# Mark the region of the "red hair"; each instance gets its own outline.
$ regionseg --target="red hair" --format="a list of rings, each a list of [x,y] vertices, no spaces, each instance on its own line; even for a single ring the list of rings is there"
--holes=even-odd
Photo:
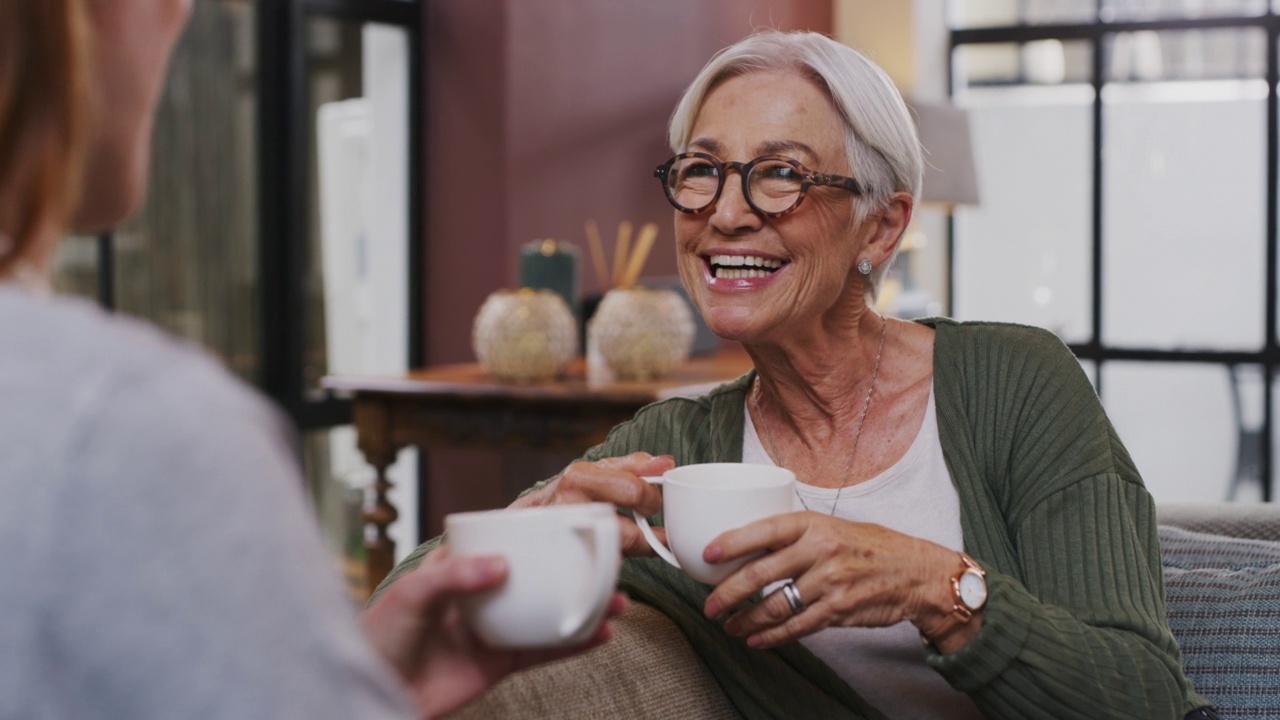
[[[43,231],[65,229],[78,197],[83,160],[89,100],[86,61],[89,35],[84,0],[0,0],[0,232],[9,235],[14,247],[0,250],[0,275],[11,269],[28,251]]]

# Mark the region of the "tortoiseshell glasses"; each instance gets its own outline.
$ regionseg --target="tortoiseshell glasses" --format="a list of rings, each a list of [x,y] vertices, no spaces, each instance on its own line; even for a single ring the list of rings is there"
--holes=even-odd
[[[780,217],[797,209],[811,186],[834,186],[862,196],[863,190],[856,180],[846,176],[816,173],[795,160],[781,155],[764,155],[747,162],[723,162],[708,154],[699,152],[687,152],[675,156],[655,169],[654,175],[662,182],[667,199],[679,211],[694,214],[705,211],[718,200],[730,169],[738,171],[742,179],[742,188],[745,200],[755,212],[770,218]]]

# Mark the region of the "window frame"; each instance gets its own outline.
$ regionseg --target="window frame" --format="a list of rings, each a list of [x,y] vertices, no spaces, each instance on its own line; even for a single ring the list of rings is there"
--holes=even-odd
[[[1256,365],[1263,370],[1263,413],[1259,462],[1263,502],[1273,501],[1274,421],[1273,394],[1276,373],[1280,370],[1280,347],[1277,343],[1277,189],[1280,122],[1278,118],[1277,85],[1280,81],[1280,17],[1269,2],[1264,14],[1133,21],[1102,21],[1099,12],[1088,22],[949,29],[947,64],[949,94],[955,96],[955,54],[959,47],[999,43],[1023,43],[1047,39],[1083,41],[1090,43],[1092,63],[1090,83],[1094,91],[1092,111],[1091,235],[1092,239],[1090,340],[1068,345],[1080,360],[1094,363],[1094,387],[1101,396],[1105,364],[1110,361],[1215,364],[1228,371],[1232,365]],[[1103,155],[1103,88],[1106,83],[1106,41],[1113,35],[1143,31],[1172,31],[1259,28],[1265,32],[1266,65],[1264,78],[1268,87],[1266,106],[1266,179],[1264,344],[1258,351],[1177,350],[1103,343],[1104,302],[1103,277],[1104,230]],[[955,280],[954,225],[949,219],[947,308],[953,308]]]
[[[263,297],[260,306],[260,388],[282,406],[302,432],[351,423],[351,400],[327,395],[319,399],[307,398],[303,384],[305,341],[304,331],[306,270],[308,266],[310,220],[308,214],[309,152],[307,66],[303,34],[308,17],[323,16],[349,21],[379,23],[403,28],[409,37],[409,61],[408,236],[408,329],[409,367],[422,365],[424,329],[423,232],[425,225],[422,198],[424,170],[423,99],[426,95],[422,68],[425,7],[415,0],[259,0],[257,19],[259,68],[258,109],[260,197],[259,208],[261,286]]]

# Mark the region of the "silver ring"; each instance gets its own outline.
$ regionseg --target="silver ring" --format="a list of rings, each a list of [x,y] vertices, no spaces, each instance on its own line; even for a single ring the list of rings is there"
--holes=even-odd
[[[794,581],[789,581],[780,588],[793,613],[797,614],[805,608],[805,604]]]

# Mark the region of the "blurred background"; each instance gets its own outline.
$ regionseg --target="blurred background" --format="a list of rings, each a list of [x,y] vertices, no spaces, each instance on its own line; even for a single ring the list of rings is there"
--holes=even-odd
[[[1277,331],[1278,0],[1048,0],[201,0],[178,50],[156,126],[150,200],[135,220],[100,236],[72,239],[59,257],[58,284],[120,312],[144,317],[208,349],[279,403],[299,428],[308,485],[336,556],[363,553],[359,505],[372,473],[356,448],[349,401],[319,388],[328,373],[394,374],[420,365],[472,361],[471,320],[489,292],[517,285],[521,245],[550,237],[584,247],[583,221],[659,223],[662,231],[645,273],[657,279],[675,274],[669,209],[651,171],[667,157],[665,122],[685,85],[715,51],[761,27],[822,31],[863,51],[887,70],[918,112],[931,167],[925,194],[882,304],[891,313],[1021,322],[1050,328],[1075,350],[1156,498],[1163,502],[1270,501],[1275,493]],[[403,451],[393,470],[398,555],[438,531],[443,513],[502,504],[513,488],[553,473],[567,458],[500,458],[481,453]],[[439,479],[421,499],[415,478],[421,466]],[[600,289],[585,266],[578,278],[584,294]]]

